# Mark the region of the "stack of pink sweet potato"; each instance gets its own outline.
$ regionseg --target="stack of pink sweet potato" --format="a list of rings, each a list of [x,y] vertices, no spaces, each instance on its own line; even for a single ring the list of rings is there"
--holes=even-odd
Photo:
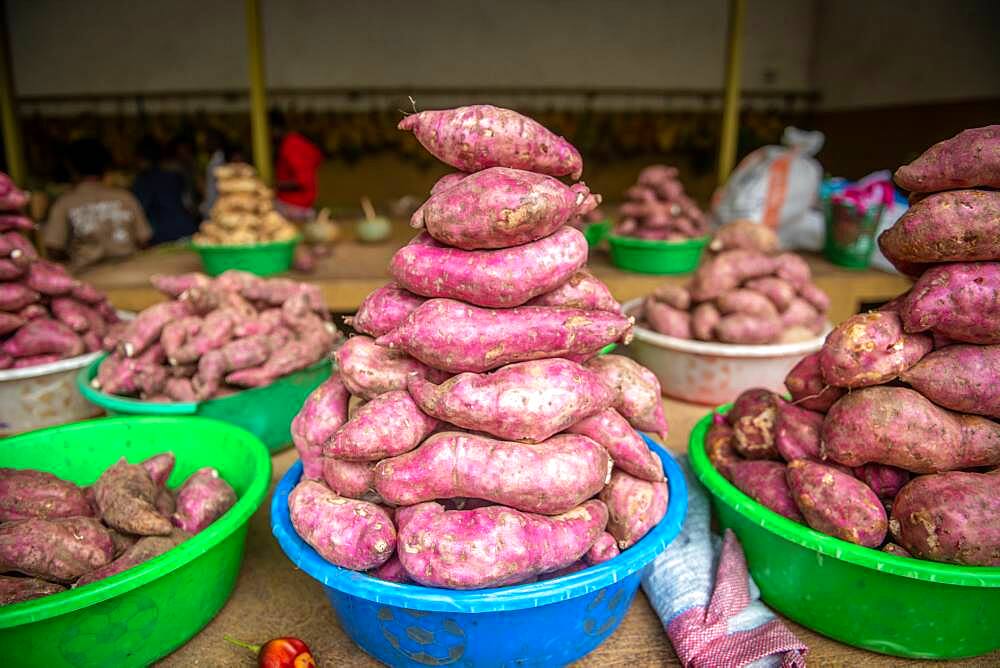
[[[649,240],[680,241],[705,236],[710,231],[707,218],[694,201],[685,193],[676,168],[663,165],[651,165],[641,170],[636,183],[625,192],[626,200],[619,209],[620,219],[614,230],[615,235],[628,236]]]
[[[308,399],[291,429],[303,463],[303,478],[289,497],[290,518],[299,535],[331,563],[391,580],[458,589],[488,588],[550,577],[610,559],[639,540],[664,516],[668,494],[661,462],[634,429],[666,433],[658,382],[649,371],[618,355],[596,356],[605,345],[630,339],[632,326],[604,284],[586,271],[587,245],[582,235],[566,223],[599,202],[582,182],[568,187],[554,176],[580,177],[583,162],[572,145],[521,114],[486,105],[414,114],[401,121],[436,157],[463,171],[442,178],[411,220],[424,231],[392,258],[390,269],[396,281],[370,294],[351,323],[360,332],[335,353],[340,370]]]
[[[706,445],[714,463],[735,485],[771,509],[837,537],[895,554],[958,564],[1000,566],[1000,372],[1000,191],[1000,125],[966,131],[934,146],[894,175],[898,184],[912,191],[915,204],[879,241],[884,253],[896,266],[917,278],[913,288],[877,311],[851,317],[832,332],[821,351],[802,360],[785,379],[793,404],[761,390],[742,395],[727,418],[713,426]]]
[[[328,320],[329,314],[318,287],[284,278],[265,279],[243,271],[230,270],[213,279],[199,273],[151,277],[155,287],[173,299],[146,308],[133,320],[107,337],[106,346],[114,352],[101,364],[92,385],[106,393],[138,397],[150,401],[200,401],[229,394],[243,388],[260,387],[317,362],[329,354],[341,335]]]

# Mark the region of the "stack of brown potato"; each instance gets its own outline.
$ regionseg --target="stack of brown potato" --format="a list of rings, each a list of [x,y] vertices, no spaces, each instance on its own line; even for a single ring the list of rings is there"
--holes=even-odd
[[[196,243],[204,245],[246,245],[287,240],[296,237],[297,228],[273,208],[273,191],[260,180],[254,168],[246,163],[229,163],[217,167],[214,173],[217,180],[219,196],[210,213],[210,220],[204,221],[194,239]]]

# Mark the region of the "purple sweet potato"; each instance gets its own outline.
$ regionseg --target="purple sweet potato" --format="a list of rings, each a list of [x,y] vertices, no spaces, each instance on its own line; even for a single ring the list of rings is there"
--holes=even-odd
[[[692,335],[691,320],[690,314],[685,311],[680,310],[650,297],[646,299],[643,305],[643,318],[650,327],[658,333],[677,338],[690,339]]]
[[[721,342],[734,344],[759,345],[776,342],[781,337],[783,326],[782,320],[774,316],[760,316],[743,313],[734,313],[722,316],[715,327],[716,336]]]
[[[612,458],[615,467],[638,478],[655,482],[664,480],[662,462],[652,451],[624,418],[614,408],[608,408],[569,426],[568,432],[586,436],[605,448]]]
[[[823,378],[828,384],[844,388],[857,388],[882,384],[894,379],[932,350],[933,342],[929,336],[904,333],[899,315],[890,311],[877,311],[852,316],[838,325],[828,336],[820,354],[819,361]]]
[[[465,429],[487,433],[504,440],[539,442],[610,406],[614,398],[612,391],[597,374],[575,362],[558,357],[512,364],[488,374],[462,373],[437,386],[416,376],[409,379],[408,390],[417,404],[427,414]]]
[[[1000,382],[1000,345],[959,345],[950,345],[930,353],[915,365],[900,375],[901,380],[935,403],[951,410],[1000,418],[1000,392],[997,387]]]
[[[399,326],[411,312],[427,299],[414,294],[404,289],[395,283],[390,283],[373,291],[364,299],[353,317],[344,320],[351,326],[358,331],[374,337],[382,336]]]
[[[584,268],[576,272],[565,282],[551,291],[538,296],[528,301],[525,305],[534,306],[556,306],[576,308],[584,310],[595,310],[608,311],[616,313],[620,312],[621,306],[604,283]]]
[[[413,293],[427,297],[456,299],[484,307],[505,308],[518,306],[561,285],[586,263],[588,251],[587,243],[581,232],[571,227],[564,227],[547,237],[522,245],[494,250],[467,251],[442,245],[424,233],[396,252],[390,263],[390,271],[399,285]]]
[[[531,171],[557,177],[568,176],[577,180],[582,173],[583,163],[580,154],[568,141],[554,134],[535,121],[512,110],[488,105],[471,105],[452,109],[423,111],[409,115],[398,124],[399,129],[413,132],[418,141],[433,155],[443,162],[464,172],[476,172],[490,167],[501,166]]]
[[[391,519],[384,509],[370,502],[341,497],[316,481],[301,481],[290,493],[288,500],[290,518],[294,528],[301,538],[316,550],[319,555],[331,563],[344,568],[361,571],[373,569],[385,563],[392,555],[396,545],[396,531]]]
[[[608,561],[619,555],[620,551],[616,539],[609,533],[605,531],[601,534],[590,548],[585,554],[583,558],[588,565],[594,565]]]
[[[40,294],[21,283],[0,283],[0,310],[7,312],[18,312],[30,304],[37,302],[40,298]]]
[[[779,459],[779,454],[774,443],[775,422],[779,398],[774,392],[761,388],[753,388],[745,391],[736,399],[731,410],[726,416],[734,431],[733,446],[743,456],[749,459]]]
[[[894,225],[879,236],[879,244],[884,254],[892,260],[915,264],[986,260],[1000,260],[1000,191],[970,190],[955,190],[930,195],[910,207]]]
[[[778,400],[774,428],[774,445],[781,457],[788,461],[803,459],[814,461],[820,461],[820,436],[824,419],[824,414],[808,410],[782,400]]]
[[[143,536],[110,563],[85,574],[76,581],[74,588],[82,586],[111,577],[139,565],[172,549],[188,538],[190,534],[182,530],[176,530],[169,536]]]
[[[64,586],[36,578],[9,576],[0,575],[0,607],[14,604],[35,599],[65,591]]]
[[[62,479],[44,471],[29,469],[0,468],[0,522],[33,518],[51,519],[63,517],[84,516],[92,516],[94,513],[82,489],[73,483]]]
[[[816,352],[805,357],[796,364],[785,378],[785,384],[795,404],[801,408],[822,413],[826,413],[833,404],[845,393],[844,389],[831,386],[824,380],[821,369],[820,352]]]
[[[144,467],[138,464],[129,464],[123,456],[119,461],[107,469],[93,485],[94,498],[101,517],[108,526],[123,532],[138,535],[169,535],[172,528],[169,520],[157,511],[154,504],[158,491],[157,487]]]
[[[737,249],[723,252],[702,263],[696,270],[689,288],[692,298],[698,302],[711,300],[751,279],[770,275],[776,271],[775,259],[760,252]]]
[[[445,511],[440,504],[429,502],[414,507],[400,530],[398,556],[410,577],[422,585],[460,589],[480,589],[521,582],[539,574],[557,570],[575,562],[583,556],[603,532],[608,521],[608,510],[601,501],[591,500],[563,514],[552,517],[520,512],[503,506],[491,506],[470,510]]]
[[[85,352],[84,343],[74,331],[59,321],[47,318],[38,318],[28,322],[23,326],[11,337],[0,346],[1,351],[14,357],[23,357],[46,354],[57,354],[63,357],[71,357],[79,355]]]
[[[379,395],[365,404],[327,440],[323,447],[323,456],[350,461],[374,461],[403,454],[417,447],[439,424],[438,420],[425,414],[405,390],[396,390]]]
[[[878,386],[858,390],[844,396],[830,409],[824,421],[821,439],[823,456],[846,466],[853,467],[872,462],[898,467],[914,473],[930,473],[1000,464],[1000,423],[978,416],[952,412],[937,406],[914,390],[896,387]]]
[[[420,306],[394,331],[377,339],[378,345],[402,350],[432,367],[453,372],[483,372],[515,362],[537,359],[595,353],[608,344],[616,341],[629,342],[632,334],[632,319],[604,311],[585,311],[570,308],[533,306],[499,310],[481,308],[450,299],[432,299]]]
[[[236,503],[237,497],[232,487],[220,476],[218,471],[211,467],[205,467],[194,472],[179,488],[176,497],[176,511],[170,519],[176,527],[193,534],[200,532],[220,517]]]
[[[902,488],[894,500],[890,525],[894,539],[914,556],[941,562],[983,566],[1000,566],[1000,524],[996,521],[1000,513],[1000,489],[994,476],[975,473],[957,471],[917,477]]]
[[[141,466],[146,470],[154,484],[159,487],[164,487],[174,468],[176,459],[174,453],[169,451],[147,458],[141,462]]]
[[[854,477],[868,485],[880,499],[892,499],[910,479],[910,473],[900,468],[874,463],[869,463],[859,467],[854,467],[853,471]]]
[[[31,289],[42,294],[51,296],[67,294],[77,285],[77,281],[71,276],[63,266],[43,260],[35,260],[28,268],[25,280],[26,285]]]
[[[322,479],[330,489],[340,496],[371,501],[382,501],[374,490],[374,470],[375,462],[353,462],[325,457],[322,460]]]
[[[660,384],[654,373],[630,358],[619,355],[610,354],[596,357],[586,362],[584,366],[598,374],[601,378],[615,393],[611,404],[635,429],[659,435],[663,439],[667,438],[668,426],[664,415]]]
[[[650,531],[665,515],[669,497],[669,491],[666,482],[650,482],[636,478],[620,470],[615,469],[608,484],[599,494],[599,499],[607,505],[609,518],[606,530],[615,537],[621,550],[631,547]]]
[[[791,520],[798,522],[805,522],[791,493],[786,477],[786,465],[780,462],[759,460],[761,461],[741,461],[732,463],[728,468],[729,478],[733,485],[762,505]]]
[[[388,502],[395,505],[411,505],[440,498],[469,497],[484,499],[527,512],[546,514],[563,513],[598,493],[607,481],[611,465],[608,453],[591,439],[577,435],[559,435],[538,444],[530,444],[502,441],[463,432],[442,432],[432,436],[414,451],[378,462],[374,470],[376,491]]]
[[[882,544],[887,532],[888,520],[884,507],[874,492],[862,482],[849,475],[829,466],[805,460],[795,460],[787,465],[787,480],[792,495],[809,526],[824,533],[856,544],[875,548]]]
[[[127,326],[121,340],[120,347],[127,357],[134,357],[139,355],[159,339],[165,325],[171,321],[193,314],[187,301],[171,301],[156,304],[144,310],[131,321]]]
[[[440,382],[448,378],[450,374],[434,369],[411,357],[402,351],[376,344],[369,336],[355,336],[348,339],[335,353],[336,360],[343,383],[352,395],[368,400],[386,392],[406,389],[408,377],[415,374],[432,382]]]
[[[323,475],[322,451],[325,444],[347,420],[349,393],[340,373],[334,372],[330,377],[316,388],[307,398],[291,425],[291,433],[293,441],[303,465],[303,478],[308,479],[320,479]]]
[[[716,339],[715,330],[721,319],[721,315],[714,303],[710,302],[704,302],[699,304],[692,310],[691,325],[692,332],[695,338],[705,341],[712,341]]]
[[[0,572],[14,571],[51,581],[67,583],[74,581],[83,574],[105,565],[113,559],[113,543],[108,532],[97,519],[89,517],[73,517],[69,518],[45,519],[37,518],[0,523]]]
[[[973,187],[1000,188],[1000,125],[990,125],[985,127],[966,129],[953,137],[934,144],[912,162],[897,169],[893,179],[900,187],[913,192],[924,193]]]
[[[732,427],[723,415],[716,413],[713,417],[712,422],[706,434],[704,445],[707,457],[712,464],[724,477],[729,478],[729,467],[743,460],[733,445],[734,440]]]
[[[904,329],[911,333],[930,330],[960,342],[983,344],[1000,344],[1000,262],[974,262],[936,265],[922,274],[903,302],[900,313]]]

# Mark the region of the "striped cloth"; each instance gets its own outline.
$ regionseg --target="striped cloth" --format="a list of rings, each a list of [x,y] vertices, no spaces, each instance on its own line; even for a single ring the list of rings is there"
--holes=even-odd
[[[684,471],[689,492],[688,512],[682,532],[643,573],[642,587],[659,617],[683,666],[701,668],[721,668],[749,666],[756,668],[804,668],[807,648],[759,599],[760,593],[748,572],[742,547],[734,534],[728,528],[722,540],[710,532],[710,509],[706,492],[692,474],[685,457],[678,460]]]

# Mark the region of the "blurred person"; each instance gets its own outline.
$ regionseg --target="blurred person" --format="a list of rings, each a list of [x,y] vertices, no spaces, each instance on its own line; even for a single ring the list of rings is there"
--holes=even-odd
[[[317,197],[317,173],[323,159],[322,150],[302,133],[290,129],[283,114],[277,110],[272,110],[269,115],[271,132],[277,146],[275,166],[275,186],[278,208],[281,213],[291,220],[298,221],[310,220],[315,217],[314,205]]]
[[[41,233],[41,240],[53,258],[64,260],[74,271],[106,259],[127,257],[149,242],[152,232],[140,204],[128,190],[107,185],[102,180],[109,166],[110,155],[105,147],[96,139],[80,139],[69,145],[68,154],[74,185],[53,203]]]
[[[132,190],[141,205],[152,227],[153,233],[152,243],[156,244],[175,240],[192,235],[197,229],[196,219],[187,206],[188,200],[185,180],[181,173],[164,165],[164,158],[161,146],[153,137],[147,136],[140,140],[137,151],[144,165],[133,181]]]
[[[206,219],[210,217],[211,209],[218,197],[217,181],[214,172],[215,168],[226,163],[229,159],[230,150],[225,135],[216,129],[209,129],[206,134],[205,145],[209,158],[205,168],[204,187],[204,196],[199,209],[202,218]]]

